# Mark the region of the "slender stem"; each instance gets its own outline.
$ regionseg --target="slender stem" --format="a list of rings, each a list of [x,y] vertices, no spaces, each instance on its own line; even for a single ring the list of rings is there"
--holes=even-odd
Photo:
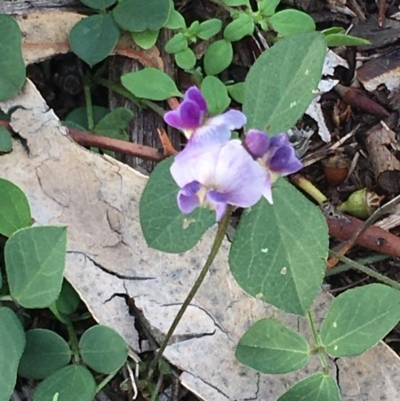
[[[1,296],[0,297],[0,301],[14,301],[14,299],[10,296],[12,295],[3,295]]]
[[[148,379],[151,378],[156,368],[161,357],[167,346],[169,341],[185,312],[205,278],[208,272],[210,267],[216,256],[222,243],[226,233],[233,207],[229,206],[224,217],[219,223],[217,232],[209,255],[197,279],[183,303],[174,320],[154,359],[152,361],[149,366]]]
[[[84,85],[84,91],[86,108],[88,124],[88,128],[90,131],[94,129],[93,107],[91,96],[90,87],[87,81],[88,80],[85,80]]]
[[[314,319],[312,314],[310,310],[307,313],[307,317],[311,330],[312,335],[315,345],[317,348],[317,352],[319,357],[325,373],[329,373],[329,369],[325,354],[322,350],[322,343],[318,332],[316,329]]]
[[[100,392],[103,387],[118,373],[118,371],[112,373],[107,376],[97,385],[96,390],[96,394]]]
[[[400,284],[397,282],[369,268],[342,255],[334,251],[330,250],[330,255],[336,258],[342,262],[348,264],[352,268],[356,270],[360,271],[394,288],[400,290]]]
[[[164,109],[153,102],[149,100],[143,99],[139,99],[126,89],[120,85],[111,82],[106,79],[98,77],[91,77],[92,81],[109,89],[125,97],[129,100],[134,104],[140,107],[144,104],[151,109],[161,116],[162,116],[166,113]]]
[[[73,353],[74,362],[78,363],[80,361],[79,350],[79,342],[77,337],[73,326],[71,322],[70,322],[66,324],[72,351]]]

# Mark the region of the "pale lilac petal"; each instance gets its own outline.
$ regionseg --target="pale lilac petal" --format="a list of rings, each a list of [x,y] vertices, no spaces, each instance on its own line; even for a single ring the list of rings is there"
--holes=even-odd
[[[212,190],[207,193],[206,198],[210,205],[214,206],[216,213],[216,220],[219,221],[224,215],[226,211],[227,207],[227,194]]]
[[[194,149],[186,148],[181,152],[176,155],[173,163],[170,168],[171,175],[180,188],[182,188],[186,185],[194,181],[198,181],[205,186],[210,180],[213,177],[220,151],[220,147],[213,147],[204,152],[200,150]]]
[[[193,133],[185,147],[184,151],[191,148],[191,151],[198,151],[210,147],[221,146],[225,144],[230,140],[231,136],[231,131],[225,126],[220,126],[204,125]]]
[[[186,100],[187,99],[192,101],[196,103],[197,104],[199,109],[203,114],[204,115],[208,113],[208,109],[206,101],[203,95],[199,89],[195,86],[192,86],[186,91],[184,99]]]
[[[270,176],[268,172],[267,171],[265,178],[264,188],[263,195],[270,204],[273,204],[272,191],[272,186]]]
[[[214,125],[219,126],[223,125],[227,127],[231,131],[235,129],[240,129],[246,124],[247,120],[246,116],[242,112],[235,110],[230,110],[226,112],[208,119],[206,123],[209,125]]]
[[[297,158],[294,150],[291,145],[286,145],[288,146],[283,146],[278,148],[272,156],[269,161],[269,167],[271,171],[279,173],[282,175],[287,175],[296,172],[302,168],[302,164]]]
[[[252,129],[248,131],[245,137],[245,144],[246,148],[249,152],[255,159],[262,158],[262,156],[266,154],[270,146],[270,137],[264,132]]]
[[[201,205],[200,204],[199,197],[196,195],[187,196],[182,193],[181,189],[178,193],[177,200],[178,206],[181,212],[185,214],[189,214],[190,213],[196,208]]]
[[[242,207],[249,207],[255,204],[261,198],[264,187],[265,179],[265,170],[256,162],[253,159],[248,152],[244,149],[239,140],[232,140],[222,147],[220,153],[215,171],[214,180],[214,188],[218,188],[218,191],[227,194],[227,200],[229,204]]]

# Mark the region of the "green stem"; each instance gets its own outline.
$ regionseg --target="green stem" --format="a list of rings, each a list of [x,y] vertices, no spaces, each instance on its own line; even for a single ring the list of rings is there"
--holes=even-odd
[[[12,297],[10,296],[12,295],[3,295],[1,296],[0,297],[0,301],[14,301]]]
[[[86,79],[84,82],[84,90],[86,109],[87,113],[88,127],[89,131],[92,131],[94,127],[93,108],[91,96],[90,87]]]
[[[323,346],[318,332],[316,329],[314,319],[312,314],[310,310],[307,313],[307,317],[310,327],[315,346],[316,346],[318,355],[322,364],[324,373],[329,373],[329,368],[326,357],[323,351]]]
[[[119,372],[117,371],[115,372],[110,374],[101,381],[96,388],[96,394],[100,392],[107,384],[111,379],[115,377],[115,375]]]
[[[348,264],[352,268],[356,270],[360,271],[394,288],[400,290],[400,284],[397,282],[365,266],[346,257],[334,251],[330,250],[329,252],[330,256],[332,256],[336,258],[342,262]]]
[[[77,363],[80,361],[79,350],[79,342],[77,337],[73,326],[71,322],[69,322],[66,324],[72,351],[73,355],[74,362]]]
[[[169,341],[185,312],[205,278],[208,272],[210,267],[216,256],[222,243],[226,233],[232,211],[232,207],[229,206],[224,217],[219,223],[217,232],[209,255],[197,279],[183,303],[163,341],[155,357],[149,365],[148,380],[150,380],[167,346]]]
[[[109,89],[125,97],[138,107],[142,107],[143,104],[150,108],[162,117],[163,117],[166,112],[163,108],[159,106],[155,103],[149,100],[143,99],[139,99],[121,85],[113,83],[103,78],[97,77],[91,77],[92,81]]]

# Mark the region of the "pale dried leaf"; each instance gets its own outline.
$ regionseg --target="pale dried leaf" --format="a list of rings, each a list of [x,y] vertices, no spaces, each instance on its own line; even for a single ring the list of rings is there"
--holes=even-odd
[[[193,250],[181,255],[169,255],[147,248],[139,227],[138,202],[147,179],[118,161],[95,154],[81,148],[69,139],[56,116],[49,110],[33,85],[28,81],[20,95],[0,105],[4,112],[15,106],[24,106],[13,113],[11,125],[26,140],[30,150],[29,155],[20,143],[15,141],[13,152],[0,157],[0,176],[11,180],[21,187],[27,195],[37,224],[68,224],[68,247],[66,276],[79,293],[97,320],[116,329],[125,337],[133,350],[140,351],[140,346],[134,326],[134,319],[129,313],[124,297],[131,296],[146,319],[156,338],[160,339],[167,329],[202,267],[211,246],[215,230],[210,230]],[[260,318],[272,316],[309,336],[306,320],[285,314],[245,294],[237,285],[230,274],[227,262],[229,245],[225,241],[209,274],[174,336],[174,343],[166,349],[166,357],[183,371],[182,383],[203,399],[213,401],[275,400],[299,379],[320,368],[316,357],[305,370],[287,375],[262,375],[239,364],[234,357],[235,347],[239,339],[250,325]],[[374,401],[385,398],[391,400],[400,399],[400,365],[398,357],[385,345],[381,344],[360,357],[330,362],[331,372],[339,378],[343,401]],[[331,298],[322,292],[314,306],[317,324],[325,314]]]

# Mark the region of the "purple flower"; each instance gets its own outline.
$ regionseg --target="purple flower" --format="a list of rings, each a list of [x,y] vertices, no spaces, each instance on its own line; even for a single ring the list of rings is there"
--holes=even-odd
[[[296,156],[293,148],[289,141],[288,137],[283,133],[270,138],[266,133],[256,130],[249,130],[245,138],[245,147],[255,160],[264,168],[265,180],[263,195],[272,205],[273,201],[271,184],[276,181],[279,176],[284,176],[296,172],[302,168],[302,164]]]
[[[245,208],[254,205],[262,197],[265,181],[265,173],[262,167],[254,161],[250,154],[246,151],[239,140],[232,140],[223,145],[217,146],[211,146],[207,148],[193,146],[190,151],[186,149],[177,155],[170,171],[174,179],[180,188],[177,197],[178,205],[181,211],[187,214],[193,211],[198,206],[206,206],[216,211],[216,217],[217,221],[221,219],[225,213],[228,204]]]
[[[183,101],[177,109],[166,113],[163,118],[167,124],[182,131],[189,140],[186,148],[190,148],[194,145],[198,146],[207,146],[217,144],[223,145],[230,139],[232,130],[242,128],[246,122],[246,117],[242,112],[235,110],[230,110],[222,114],[207,119],[208,110],[207,103],[200,90],[197,87],[193,86],[186,91]]]

